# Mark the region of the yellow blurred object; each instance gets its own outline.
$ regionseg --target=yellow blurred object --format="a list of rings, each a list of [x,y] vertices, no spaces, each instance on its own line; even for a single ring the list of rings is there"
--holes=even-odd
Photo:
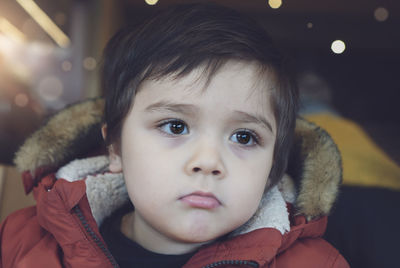
[[[153,5],[157,4],[158,0],[145,0],[145,2],[149,5]]]
[[[269,0],[268,3],[269,4],[271,8],[276,9],[278,9],[282,4],[282,0]]]
[[[303,116],[308,120],[320,126],[328,132],[338,146],[342,156],[343,166],[343,182],[345,185],[364,186],[372,186],[388,188],[396,190],[400,190],[400,168],[384,151],[380,149],[366,133],[355,122],[330,114],[315,114]]]
[[[27,40],[26,39],[25,35],[6,19],[2,17],[0,17],[0,31],[4,33],[15,41],[21,43],[22,43]]]
[[[16,0],[27,13],[31,15],[31,16],[42,28],[60,47],[65,48],[70,45],[70,39],[52,20],[33,0]]]

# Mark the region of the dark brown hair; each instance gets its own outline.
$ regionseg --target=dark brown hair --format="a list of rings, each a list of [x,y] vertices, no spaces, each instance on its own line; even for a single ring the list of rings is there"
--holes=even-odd
[[[178,78],[186,75],[199,66],[205,66],[208,81],[216,71],[229,60],[237,60],[257,63],[264,69],[273,73],[275,85],[272,91],[271,103],[277,125],[277,135],[274,149],[273,164],[270,174],[269,186],[275,185],[281,178],[286,170],[288,158],[293,136],[298,103],[298,95],[296,87],[285,70],[283,58],[264,29],[259,24],[248,17],[232,9],[213,4],[187,4],[168,7],[158,12],[138,26],[122,28],[109,42],[104,53],[102,76],[102,84],[106,100],[105,111],[105,122],[107,126],[106,144],[119,143],[123,123],[132,105],[134,97],[142,82],[147,79],[155,79],[173,75]]]

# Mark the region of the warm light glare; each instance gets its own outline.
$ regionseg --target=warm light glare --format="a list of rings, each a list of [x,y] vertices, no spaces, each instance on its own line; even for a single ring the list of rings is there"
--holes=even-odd
[[[4,71],[7,70],[11,75],[15,76],[18,80],[25,81],[29,81],[31,78],[31,73],[29,69],[26,64],[25,64],[19,60],[20,53],[20,46],[14,42],[11,38],[1,33],[0,34],[0,61],[8,67],[4,69],[0,65],[0,71]]]
[[[0,53],[4,55],[6,57],[10,57],[10,55],[12,55],[15,50],[15,46],[12,40],[7,36],[3,34],[0,34]]]
[[[43,28],[43,30],[47,32],[59,46],[64,47],[68,47],[70,43],[69,39],[62,31],[46,14],[33,0],[16,0],[25,10],[29,14],[30,14],[35,21]]]
[[[332,50],[335,54],[339,54],[343,53],[346,47],[344,42],[341,40],[334,40],[336,41],[332,42],[331,48]]]
[[[382,22],[388,19],[389,15],[389,13],[387,9],[383,7],[378,7],[374,12],[374,16],[377,21]]]
[[[9,37],[18,42],[22,42],[25,41],[25,35],[7,20],[7,19],[0,17],[0,31],[1,31]]]
[[[149,5],[153,5],[157,4],[158,0],[145,0],[145,2]]]
[[[307,22],[307,28],[310,29],[313,27],[313,23],[309,22],[308,24]]]
[[[269,0],[268,3],[270,7],[274,9],[278,9],[282,4],[282,0]]]
[[[24,107],[28,105],[29,100],[27,95],[23,93],[18,93],[15,97],[14,101],[16,105],[20,107]]]

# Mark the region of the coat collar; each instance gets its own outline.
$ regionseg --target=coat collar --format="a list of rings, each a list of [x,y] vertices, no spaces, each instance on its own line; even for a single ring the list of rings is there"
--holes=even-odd
[[[43,178],[40,183],[42,187],[36,187],[34,193],[43,195],[37,196],[38,202],[37,211],[39,224],[51,233],[61,245],[69,245],[74,242],[82,235],[80,230],[73,224],[65,224],[66,222],[70,223],[70,210],[79,203],[82,205],[82,198],[86,196],[87,200],[84,211],[90,211],[93,218],[87,217],[93,227],[96,221],[99,226],[102,220],[112,211],[125,203],[128,197],[122,174],[115,174],[107,172],[108,159],[104,156],[73,161],[60,169],[56,174],[52,174]],[[273,188],[265,194],[255,215],[246,223],[230,234],[211,244],[201,247],[198,251],[188,262],[184,267],[188,268],[197,267],[206,267],[211,264],[229,261],[235,261],[235,263],[243,263],[247,261],[257,262],[260,267],[272,262],[276,256],[287,249],[300,238],[319,237],[324,233],[326,226],[326,216],[307,223],[304,216],[293,217],[293,213],[289,213],[291,206],[286,206],[287,197],[295,199],[292,190],[286,186],[292,183],[285,177],[285,185]],[[74,256],[74,252],[69,252],[69,257]],[[50,192],[45,191],[49,185]]]
[[[296,198],[295,187],[289,176],[285,176],[282,182],[265,193],[256,212],[250,220],[240,227],[218,241],[200,248],[184,267],[188,268],[195,267],[204,267],[213,263],[224,262],[228,260],[243,263],[247,261],[256,262],[262,268],[266,263],[270,263],[279,253],[284,251],[300,237],[315,237],[320,236],[324,233],[326,226],[326,217],[308,223],[304,216],[291,217],[287,203],[293,202]],[[65,193],[60,188],[70,188],[73,183],[85,182],[86,194],[92,214],[99,227],[103,220],[128,200],[128,196],[122,173],[110,173],[107,168],[109,163],[107,156],[99,156],[90,158],[75,160],[59,169],[55,175],[56,179],[64,183],[58,184],[58,191]],[[76,192],[75,190],[67,189],[68,192]]]

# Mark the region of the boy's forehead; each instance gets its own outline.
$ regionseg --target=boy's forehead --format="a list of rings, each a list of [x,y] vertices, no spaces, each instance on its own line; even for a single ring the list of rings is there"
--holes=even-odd
[[[197,67],[187,74],[183,75],[178,72],[155,78],[151,78],[143,81],[138,92],[143,91],[160,91],[167,90],[163,93],[171,94],[175,98],[185,97],[189,95],[201,95],[206,93],[209,88],[229,87],[233,89],[237,88],[235,84],[240,83],[241,87],[238,91],[233,90],[228,93],[231,93],[223,97],[231,97],[236,94],[249,93],[246,99],[255,94],[261,94],[260,99],[267,99],[268,95],[274,86],[275,82],[275,78],[273,72],[267,69],[260,64],[253,62],[238,61],[234,60],[229,60],[221,65],[216,71],[211,74],[205,65]]]
[[[156,80],[148,80],[144,82],[141,89],[136,96],[137,102],[133,105],[141,111],[171,111],[195,116],[202,109],[214,109],[215,111],[233,114],[238,118],[247,119],[251,121],[249,115],[266,125],[269,129],[273,130],[274,118],[271,116],[272,112],[270,98],[272,84],[268,78],[261,76],[258,65],[238,62],[232,62],[226,64],[217,71],[207,83],[207,77],[204,73],[204,68],[197,68],[190,73],[181,77],[174,75],[167,76]]]

